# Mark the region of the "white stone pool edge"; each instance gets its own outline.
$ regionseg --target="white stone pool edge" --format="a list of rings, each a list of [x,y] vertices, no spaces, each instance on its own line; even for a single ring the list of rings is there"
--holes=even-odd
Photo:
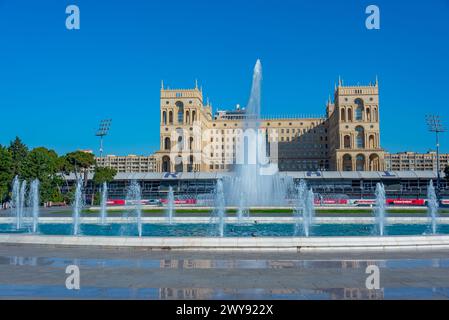
[[[375,218],[371,217],[316,217],[313,223],[320,224],[371,224],[375,223]],[[301,222],[302,218],[286,217],[250,217],[243,220],[244,223],[277,224],[283,224]],[[430,219],[425,217],[389,217],[386,224],[430,224]],[[207,224],[211,222],[211,217],[174,217],[172,223],[179,224],[190,224],[197,223],[201,224],[205,223]],[[73,217],[39,217],[39,224],[71,224],[73,221]],[[136,218],[112,217],[107,217],[107,223],[136,223]],[[165,217],[142,217],[142,223],[164,224],[168,222]],[[100,217],[82,217],[80,219],[81,223],[90,224],[99,224]],[[0,217],[0,224],[15,223],[15,219],[10,217]],[[441,217],[436,219],[438,224],[449,224],[449,217]],[[226,223],[237,223],[238,219],[234,217],[227,217],[225,220]],[[31,218],[24,218],[24,222],[31,222]]]
[[[374,237],[273,237],[247,238],[204,238],[144,237],[140,238],[136,237],[66,236],[52,236],[13,234],[0,234],[0,245],[21,245],[28,246],[33,245],[55,247],[73,247],[119,249],[139,249],[159,251],[165,250],[180,251],[214,251],[218,252],[229,251],[262,252],[294,252],[301,253],[316,252],[384,252],[411,251],[420,252],[449,250],[449,236],[445,235],[427,236],[396,236]]]

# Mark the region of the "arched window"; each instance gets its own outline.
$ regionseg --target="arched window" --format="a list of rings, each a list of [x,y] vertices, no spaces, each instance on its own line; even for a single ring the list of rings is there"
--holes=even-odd
[[[178,109],[178,122],[179,124],[183,124],[184,120],[184,104],[180,101],[179,101],[175,103],[175,104]]]
[[[170,150],[171,148],[171,144],[169,136],[168,138],[167,136],[164,140],[164,149],[166,150]]]
[[[196,120],[196,111],[192,111],[192,122],[193,124]]]
[[[190,124],[190,115],[189,111],[186,111],[186,123],[189,124]]]
[[[380,162],[379,157],[377,154],[371,154],[369,158],[369,162],[370,170],[373,171],[379,171],[381,170],[380,166]]]
[[[345,135],[344,138],[344,148],[346,149],[350,149],[351,147],[351,137],[349,135]]]
[[[162,120],[163,125],[167,125],[167,115],[166,111],[163,111]]]
[[[173,112],[171,111],[169,111],[169,124],[172,125],[173,123]]]
[[[370,135],[369,138],[369,147],[370,149],[374,149],[376,147],[375,143],[375,139],[374,135]]]
[[[359,171],[365,171],[365,156],[361,154],[358,154],[356,158],[356,170]]]
[[[378,116],[378,112],[377,108],[374,108],[374,122],[378,122],[379,120]]]
[[[341,121],[344,121],[342,122],[346,121],[345,113],[345,109],[343,108],[339,109],[341,110]]]
[[[353,117],[352,108],[348,108],[348,121],[351,122],[353,121]]]
[[[170,158],[168,156],[164,156],[162,159],[162,171],[165,172],[170,172]]]
[[[352,171],[352,159],[351,155],[347,154],[343,156],[343,171]]]
[[[183,172],[183,164],[182,157],[179,155],[178,155],[175,160],[175,172]]]
[[[189,162],[187,166],[187,172],[193,172],[194,164],[194,158],[192,154],[190,157],[189,155]]]
[[[189,149],[192,150],[193,150],[193,146],[194,138],[192,137],[190,137],[189,142]]]
[[[355,128],[356,132],[356,147],[359,148],[364,148],[365,146],[364,129],[363,127],[359,126]]]
[[[366,108],[366,120],[369,122],[371,122],[371,112],[370,108]]]
[[[355,112],[355,120],[357,121],[361,121],[363,120],[363,116],[364,104],[363,100],[359,98],[358,98],[354,101],[357,106]]]
[[[177,141],[178,147],[178,151],[182,151],[183,149],[183,138],[182,136],[178,136],[178,143]]]

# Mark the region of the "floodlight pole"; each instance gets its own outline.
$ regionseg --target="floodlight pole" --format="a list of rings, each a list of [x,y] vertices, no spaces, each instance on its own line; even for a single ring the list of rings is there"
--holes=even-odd
[[[100,150],[99,148],[100,154],[100,159],[102,159],[103,153],[103,141],[104,137],[108,134],[110,126],[112,121],[111,119],[106,119],[108,120],[101,120],[100,124],[99,129],[96,134],[96,136],[100,137]]]
[[[440,145],[439,138],[439,134],[446,131],[446,130],[441,121],[440,116],[436,115],[427,115],[426,118],[429,129],[430,132],[434,132],[436,137],[436,148],[437,174],[436,193],[439,200],[439,191],[441,178],[440,171],[440,154],[439,149]]]

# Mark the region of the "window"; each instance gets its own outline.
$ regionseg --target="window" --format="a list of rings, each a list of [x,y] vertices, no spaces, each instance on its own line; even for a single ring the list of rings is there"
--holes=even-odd
[[[355,128],[356,132],[356,147],[359,148],[363,148],[365,147],[364,138],[364,128],[360,126],[359,126]]]
[[[166,150],[170,150],[171,148],[170,138],[168,137],[167,136],[164,140],[164,149]]]
[[[178,123],[181,124],[184,122],[184,104],[182,102],[178,101],[175,105],[177,106],[178,110]]]
[[[355,112],[355,120],[358,121],[362,121],[363,117],[364,104],[362,99],[358,98],[355,100],[355,104],[357,105]]]

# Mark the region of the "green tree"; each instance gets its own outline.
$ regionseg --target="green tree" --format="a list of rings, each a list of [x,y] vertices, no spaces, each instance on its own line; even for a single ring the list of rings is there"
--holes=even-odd
[[[13,165],[12,158],[11,154],[8,149],[0,145],[0,204],[7,199],[13,177]]]
[[[16,137],[14,141],[11,142],[9,147],[8,149],[11,155],[12,159],[12,172],[13,176],[17,176],[15,175],[21,176],[22,174],[23,169],[24,165],[24,162],[28,154],[28,147],[23,143],[19,137]]]
[[[112,168],[104,167],[97,167],[99,166],[95,167],[95,172],[93,178],[93,195],[92,204],[98,204],[99,202],[99,194],[95,192],[96,187],[97,187],[103,184],[104,182],[109,183],[113,181],[117,173],[116,169]]]
[[[62,200],[61,187],[63,181],[59,174],[59,158],[56,152],[42,147],[33,149],[31,152],[30,151],[24,161],[24,165],[22,171],[22,175],[24,179],[31,181],[35,179],[39,179],[41,188],[40,189],[41,202],[56,201],[58,202]]]
[[[87,175],[91,167],[96,164],[95,158],[93,154],[80,151],[75,151],[65,155],[64,159],[60,165],[62,166],[63,172],[67,174],[71,173],[75,174],[76,179],[79,179],[84,174],[84,186],[88,185],[87,184]]]
[[[112,168],[104,167],[96,167],[93,179],[94,184],[98,186],[98,185],[102,185],[104,182],[108,183],[113,181],[117,173],[116,169]]]

